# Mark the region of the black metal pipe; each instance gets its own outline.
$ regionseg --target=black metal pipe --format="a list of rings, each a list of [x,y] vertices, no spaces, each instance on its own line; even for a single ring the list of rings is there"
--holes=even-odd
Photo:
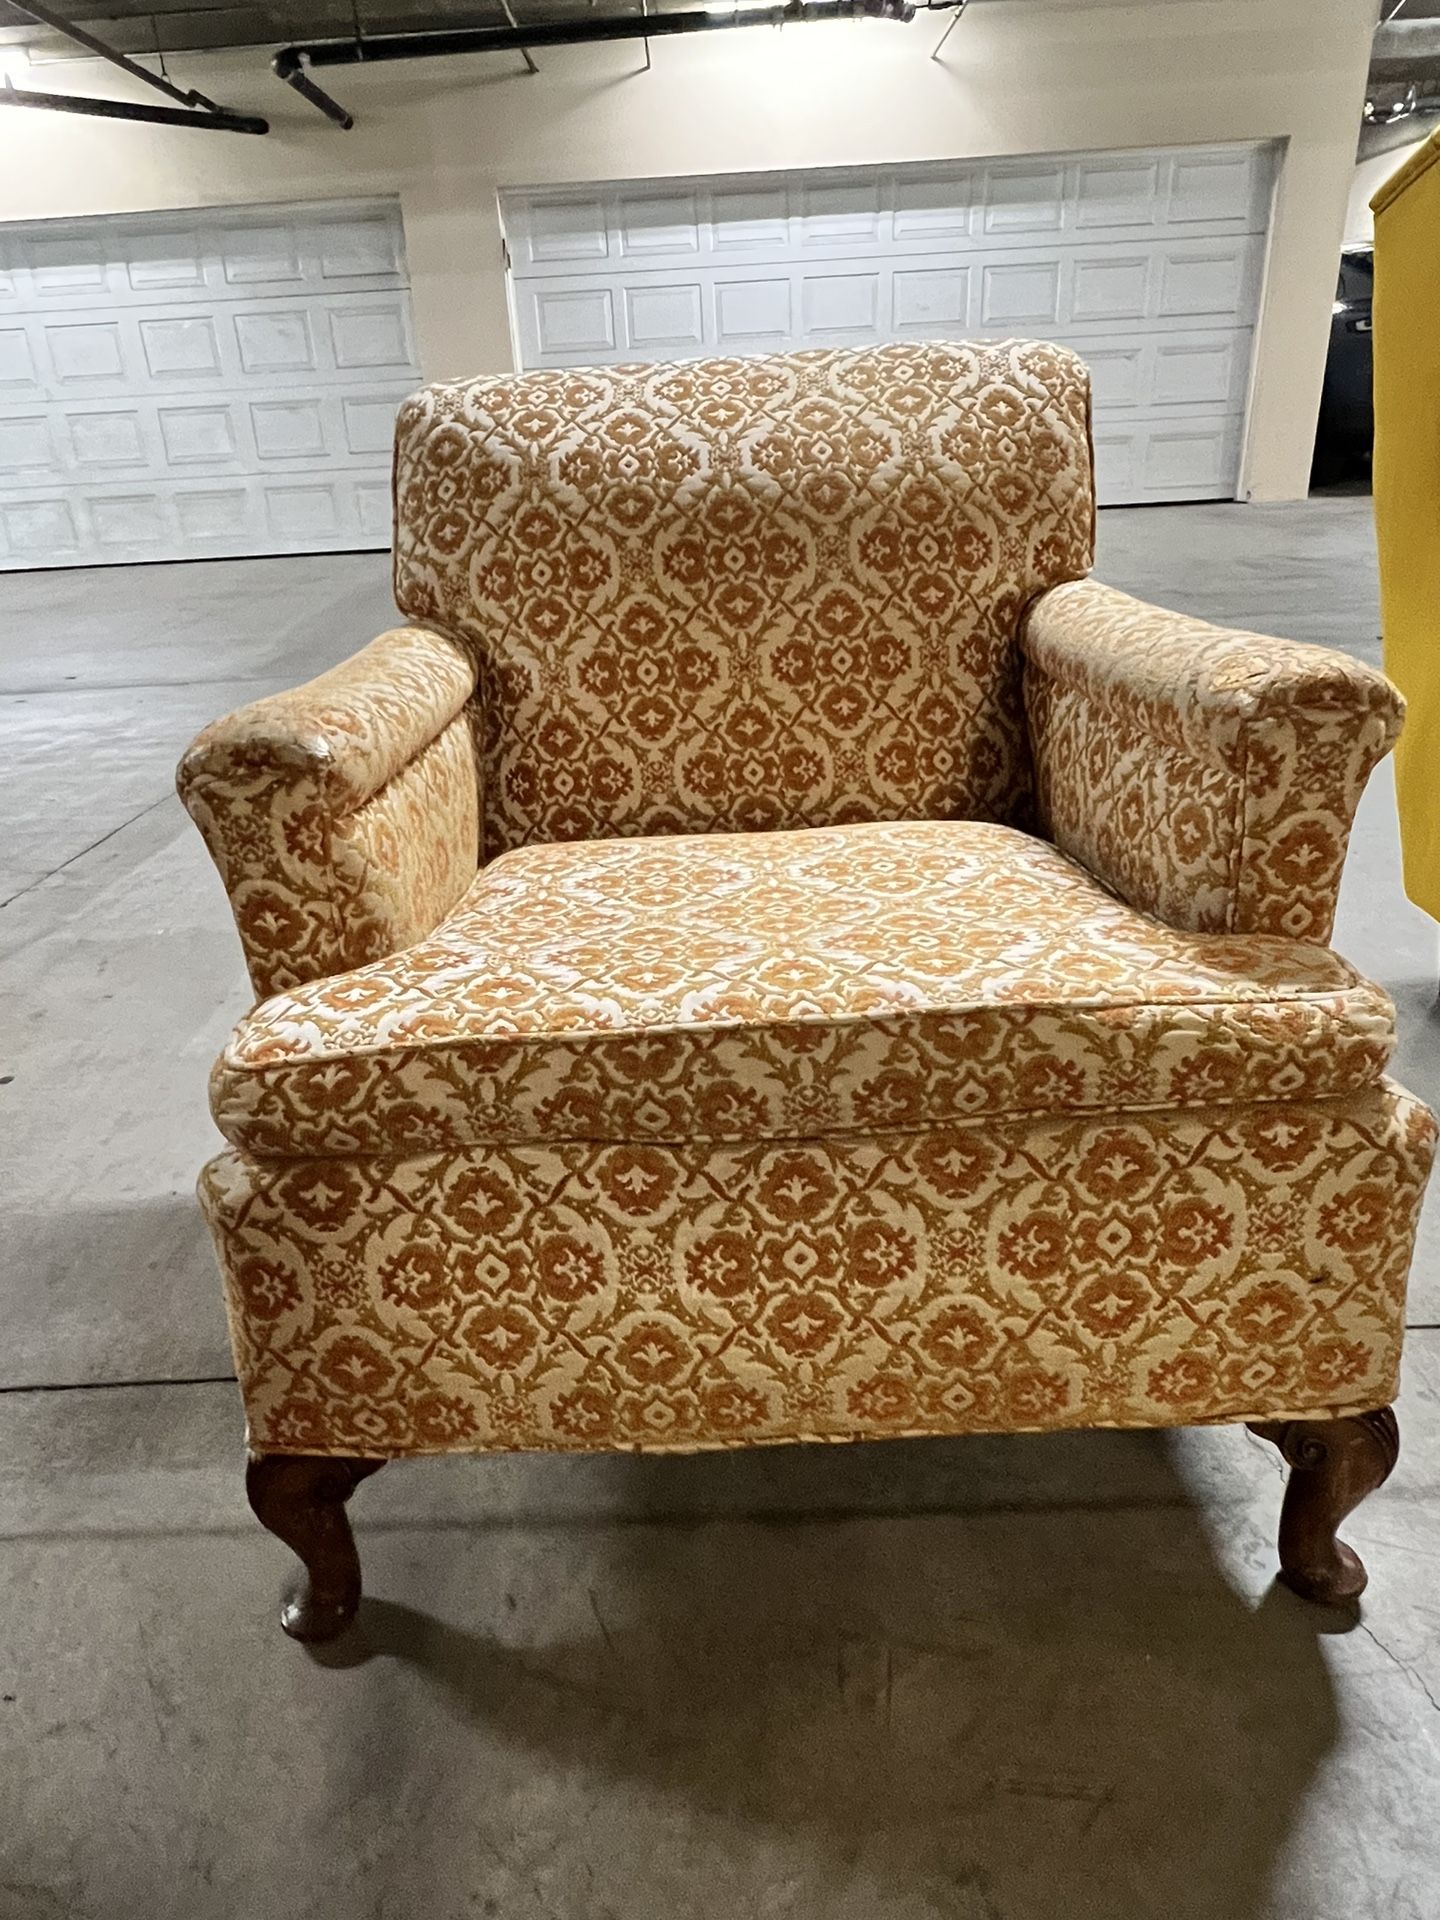
[[[442,29],[415,33],[369,36],[357,41],[323,42],[300,48],[311,66],[319,67],[519,49],[522,43],[534,46],[594,43],[756,26],[779,26],[804,22],[869,17],[905,21],[913,18],[915,9],[907,0],[783,0],[782,4],[717,13],[701,7],[666,13],[623,15],[536,23],[520,29],[504,28]]]
[[[98,117],[208,130],[260,135],[269,133],[269,122],[261,117],[238,113],[222,108],[192,110],[78,95],[45,93],[0,85],[0,106],[19,106]]]
[[[286,48],[275,56],[272,62],[272,69],[277,76],[344,130],[351,130],[354,125],[353,116],[327,92],[312,81],[304,70],[301,51],[296,48]]]
[[[206,96],[196,91],[182,91],[161,75],[156,75],[87,30],[64,19],[36,0],[9,0],[14,9],[76,43],[122,71],[168,96],[184,106],[202,107],[213,112],[226,112]]]
[[[282,49],[272,64],[276,74],[340,124],[352,124],[344,109],[310,79],[303,69],[386,61],[435,58],[573,44],[590,44],[756,26],[780,27],[789,24],[868,17],[903,22],[913,19],[916,9],[910,0],[782,0],[782,4],[717,13],[701,8],[537,23],[520,27],[444,29],[294,45]]]

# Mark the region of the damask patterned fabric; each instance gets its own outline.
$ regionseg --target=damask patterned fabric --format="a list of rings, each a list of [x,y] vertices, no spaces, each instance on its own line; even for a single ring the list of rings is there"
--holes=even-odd
[[[1323,945],[1357,794],[1399,722],[1389,684],[1338,656],[1185,621],[1086,582],[1093,524],[1085,369],[1056,347],[896,346],[690,366],[518,375],[429,389],[403,409],[397,440],[397,597],[414,621],[307,688],[243,710],[200,736],[180,782],[226,881],[259,995],[215,1069],[214,1111],[232,1144],[201,1176],[255,1448],[378,1455],[505,1447],[675,1449],[884,1435],[1344,1415],[1392,1397],[1415,1218],[1436,1137],[1430,1114],[1380,1077],[1393,1039],[1389,1003]]]
[[[478,858],[481,802],[472,710],[475,670],[469,655],[452,640],[413,626],[386,633],[348,661],[298,689],[245,706],[200,733],[182,760],[176,782],[227,887],[257,996],[359,965],[404,947],[431,929],[473,882]]]
[[[1385,676],[1331,650],[1219,628],[1153,607],[1091,580],[1059,587],[1036,600],[1024,621],[1025,691],[1041,818],[1047,834],[1129,901],[1177,926],[1207,931],[1268,932],[1317,941],[1329,938],[1353,814],[1368,776],[1398,736],[1404,705]]]
[[[485,1148],[397,1159],[263,1159],[224,1154],[205,1171],[201,1194],[220,1248],[252,1445],[265,1450],[389,1455],[503,1447],[686,1449],[791,1440],[1334,1415],[1373,1408],[1393,1398],[1411,1240],[1435,1133],[1427,1111],[1384,1084],[1342,1100],[1114,1116],[992,1120],[946,1129],[728,1146],[648,1143]]]
[[[1390,1003],[1327,948],[1256,936],[1228,938],[1178,933],[1123,905],[1056,849],[1007,827],[976,823],[903,823],[750,835],[625,840],[520,848],[485,867],[460,909],[430,937],[393,958],[268,999],[235,1033],[213,1083],[215,1119],[233,1143],[264,1154],[381,1153],[548,1139],[739,1139],[932,1125],[997,1113],[1169,1107],[1341,1094],[1378,1078],[1393,1044]]]
[[[1087,572],[1094,539],[1087,372],[1061,348],[1012,342],[989,346],[919,343],[694,364],[515,374],[426,389],[402,408],[397,431],[395,589],[404,613],[464,638],[476,651],[487,718],[484,767],[486,856],[529,842],[734,829],[772,829],[902,817],[1024,818],[1030,780],[1015,641],[1019,613],[1036,591]]]

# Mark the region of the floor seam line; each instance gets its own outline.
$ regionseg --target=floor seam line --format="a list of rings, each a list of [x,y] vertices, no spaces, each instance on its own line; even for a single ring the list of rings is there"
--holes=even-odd
[[[67,1382],[37,1382],[0,1385],[0,1396],[48,1393],[98,1391],[219,1384],[237,1384],[237,1376],[233,1374]]]
[[[61,873],[137,821],[166,803],[173,795],[165,793],[71,856],[56,867],[0,902],[0,911],[45,884],[50,879]]]

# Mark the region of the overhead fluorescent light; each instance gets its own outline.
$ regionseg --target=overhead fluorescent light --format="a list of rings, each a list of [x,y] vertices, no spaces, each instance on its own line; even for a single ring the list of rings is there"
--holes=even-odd
[[[0,46],[0,85],[9,86],[26,75],[30,64],[28,52],[22,45]]]

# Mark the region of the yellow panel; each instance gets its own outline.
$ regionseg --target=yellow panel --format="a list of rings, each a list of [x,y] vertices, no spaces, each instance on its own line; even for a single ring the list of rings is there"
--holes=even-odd
[[[1375,195],[1375,403],[1374,501],[1379,548],[1385,668],[1409,702],[1408,719],[1397,752],[1396,770],[1406,890],[1416,904],[1440,919],[1440,163],[1440,135],[1434,135]]]

